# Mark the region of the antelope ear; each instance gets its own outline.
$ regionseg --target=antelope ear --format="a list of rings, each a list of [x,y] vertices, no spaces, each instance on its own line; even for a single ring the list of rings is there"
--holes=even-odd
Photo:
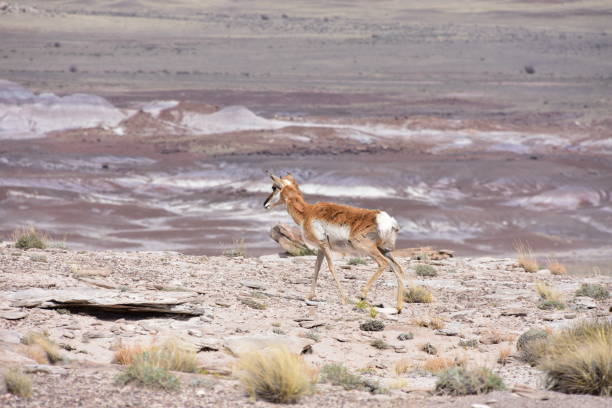
[[[296,184],[295,180],[292,174],[290,173],[288,173],[284,178],[285,180],[289,180],[292,184]]]
[[[282,179],[274,175],[270,174],[271,179],[273,180],[274,184],[279,186],[280,187],[284,186],[283,185],[283,183]]]

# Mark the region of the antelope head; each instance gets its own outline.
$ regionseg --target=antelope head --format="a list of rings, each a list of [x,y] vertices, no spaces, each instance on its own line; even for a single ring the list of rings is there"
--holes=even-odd
[[[263,205],[266,210],[268,210],[279,204],[284,202],[283,195],[283,191],[286,187],[295,185],[295,181],[290,173],[284,177],[278,177],[270,173],[268,173],[273,182],[272,187],[272,193],[268,196]]]

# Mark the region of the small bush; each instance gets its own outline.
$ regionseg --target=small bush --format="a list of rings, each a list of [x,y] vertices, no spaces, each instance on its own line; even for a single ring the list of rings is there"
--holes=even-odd
[[[435,346],[434,346],[430,343],[425,343],[421,348],[421,350],[431,355],[436,355],[438,351],[437,350]]]
[[[341,386],[346,390],[364,389],[364,380],[358,375],[352,373],[343,365],[339,363],[334,363],[323,366],[321,373],[320,382],[327,383],[337,386]]]
[[[360,329],[364,331],[383,331],[385,327],[384,323],[380,320],[370,320],[360,324]]]
[[[453,367],[439,374],[435,389],[435,393],[439,395],[452,395],[456,396],[487,393],[496,390],[504,390],[505,386],[502,379],[488,369],[483,367],[469,370],[462,367]]]
[[[375,307],[370,307],[369,310],[369,314],[370,318],[374,319],[378,316],[378,312]]]
[[[388,343],[381,339],[376,339],[370,342],[370,344],[371,346],[380,350],[388,349],[391,347]]]
[[[435,330],[439,330],[445,327],[445,323],[444,322],[441,318],[435,317],[434,318],[428,319],[418,319],[414,320],[414,323],[419,326],[429,328]]]
[[[241,356],[236,365],[236,375],[249,395],[256,396],[271,402],[280,403],[295,403],[305,394],[311,391],[315,380],[314,371],[308,367],[300,356],[290,352],[285,347],[275,347],[245,354]]]
[[[370,307],[369,303],[365,300],[362,299],[362,300],[357,301],[355,304],[355,308],[359,310],[364,311]]]
[[[451,358],[443,357],[434,357],[429,359],[423,363],[422,368],[427,371],[431,373],[436,374],[453,367],[464,366],[468,362],[464,359]]]
[[[542,360],[540,367],[546,374],[545,382],[548,389],[561,392],[573,394],[588,394],[604,396],[612,396],[612,320],[601,320],[585,321],[565,329],[554,335],[549,343],[546,356]]]
[[[241,301],[241,303],[253,309],[260,310],[264,310],[268,309],[266,304],[261,302],[257,302],[256,300],[249,298],[243,298],[239,300]]]
[[[563,296],[560,292],[556,291],[552,288],[542,283],[538,283],[535,287],[536,291],[540,297],[540,302],[537,306],[541,309],[547,310],[558,309],[564,309],[565,305],[563,300]]]
[[[367,261],[362,258],[352,258],[348,261],[348,265],[356,266],[357,265],[365,265]]]
[[[601,300],[609,298],[609,293],[606,287],[602,285],[598,284],[585,284],[580,285],[582,286],[576,291],[576,296],[586,296],[595,299]]]
[[[517,350],[519,351],[518,358],[523,361],[528,363],[533,366],[542,358],[543,358],[545,353],[549,335],[546,331],[536,328],[532,328],[520,335],[517,341]]]
[[[515,251],[517,252],[517,261],[519,265],[527,272],[531,272],[532,273],[537,272],[539,268],[538,263],[529,245],[521,241],[516,241],[514,244]]]
[[[438,275],[437,271],[433,266],[425,264],[419,264],[414,267],[417,276],[430,277],[434,277]]]
[[[231,257],[246,257],[245,243],[244,239],[239,239],[241,240],[234,240],[233,243],[233,247],[225,250],[223,253],[224,256]]]
[[[414,337],[413,333],[400,333],[397,337],[397,339],[401,341],[412,340]]]
[[[52,364],[54,364],[64,361],[63,357],[58,346],[43,333],[37,332],[29,332],[21,339],[22,343],[28,346],[27,353],[38,362],[40,362],[38,358],[35,358],[36,355],[41,355],[40,350],[42,350],[47,361]]]
[[[433,296],[425,287],[413,285],[404,291],[404,301],[408,303],[431,303],[433,300]]]
[[[10,368],[3,370],[2,374],[3,374],[7,389],[8,392],[23,398],[27,398],[31,397],[32,393],[32,382],[29,376],[23,373],[20,369],[16,368]],[[2,379],[0,375],[0,380]]]
[[[29,227],[25,227],[19,228],[13,232],[13,239],[15,242],[15,247],[22,249],[29,249],[33,248],[42,249],[46,248],[47,244],[46,243],[47,239],[46,235],[35,229],[35,228],[31,226]]]
[[[312,340],[316,342],[320,342],[320,336],[316,331],[310,330],[304,336],[307,338]]]
[[[463,349],[471,348],[475,348],[477,347],[479,343],[478,340],[474,339],[469,339],[471,340],[460,340],[458,344],[459,346],[465,348]]]
[[[31,261],[36,262],[47,263],[48,261],[47,257],[45,255],[41,255],[35,254],[36,255],[31,255],[30,258]]]
[[[180,388],[180,382],[178,378],[167,369],[159,366],[156,356],[147,352],[134,356],[132,363],[128,365],[124,371],[117,377],[118,384],[126,384],[132,382],[142,386],[156,388],[160,388],[166,390],[176,390]]]

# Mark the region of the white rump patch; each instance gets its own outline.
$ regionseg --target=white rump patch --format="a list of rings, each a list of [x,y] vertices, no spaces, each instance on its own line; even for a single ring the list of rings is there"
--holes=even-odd
[[[395,248],[395,243],[399,229],[399,225],[396,220],[387,213],[383,211],[381,211],[376,218],[377,227],[379,235],[382,241],[381,245],[383,248],[391,250]]]

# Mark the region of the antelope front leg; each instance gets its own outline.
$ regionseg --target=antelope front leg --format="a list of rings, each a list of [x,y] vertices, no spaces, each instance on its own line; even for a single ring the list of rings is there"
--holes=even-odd
[[[347,300],[339,280],[336,274],[333,263],[331,251],[326,246],[322,246],[322,251],[323,251],[331,274],[336,283],[338,289],[342,304],[346,304]]]
[[[319,272],[322,265],[323,260],[324,256],[324,252],[322,250],[318,250],[317,252],[317,256],[313,278],[311,286],[311,290],[310,293],[307,298],[311,300],[315,298],[315,294]]]

